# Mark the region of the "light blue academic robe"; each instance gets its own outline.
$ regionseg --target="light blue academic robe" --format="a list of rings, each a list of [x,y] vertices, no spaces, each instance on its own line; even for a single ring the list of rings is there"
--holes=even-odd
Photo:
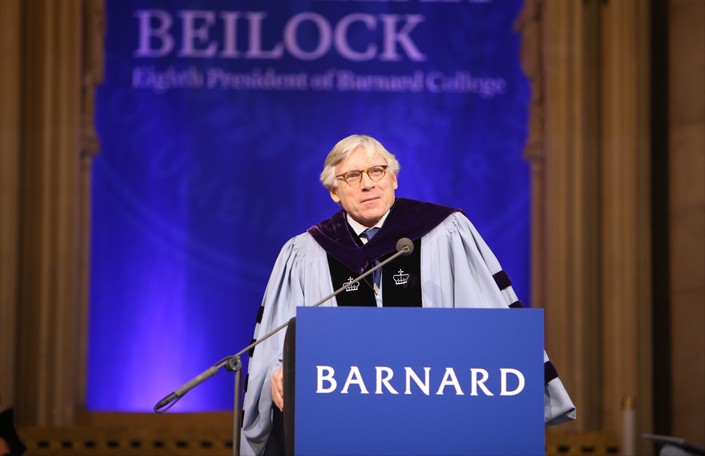
[[[518,300],[511,286],[500,290],[493,276],[502,270],[499,262],[466,216],[460,212],[455,212],[422,238],[420,255],[422,307],[450,307],[507,308]],[[256,326],[254,338],[259,338],[295,316],[295,306],[310,306],[334,292],[326,253],[308,232],[291,239],[283,246],[272,271],[263,299],[263,313],[260,323]],[[272,401],[270,387],[270,380],[274,372],[282,367],[282,356],[285,332],[281,331],[256,347],[252,358],[249,363],[248,384],[243,407],[244,413],[241,441],[241,455],[263,454],[271,428]],[[576,409],[558,377],[545,384],[544,416],[546,424],[556,424],[575,419]],[[334,298],[322,306],[336,306]],[[544,362],[550,361],[544,352]]]

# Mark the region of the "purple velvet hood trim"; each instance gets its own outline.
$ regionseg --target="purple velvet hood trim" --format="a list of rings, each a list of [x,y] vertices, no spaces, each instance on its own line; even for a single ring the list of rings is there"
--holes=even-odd
[[[369,265],[384,256],[396,252],[396,243],[400,238],[405,237],[415,241],[431,231],[450,215],[460,209],[402,198],[398,198],[392,207],[389,215],[382,228],[371,241],[361,247],[356,242],[347,224],[345,211],[341,210],[328,219],[312,227],[307,230],[321,247],[329,254],[358,274],[362,273]]]

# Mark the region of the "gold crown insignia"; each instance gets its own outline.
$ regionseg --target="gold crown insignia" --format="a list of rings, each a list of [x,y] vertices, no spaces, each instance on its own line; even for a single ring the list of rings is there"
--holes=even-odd
[[[409,274],[405,274],[403,270],[401,269],[400,269],[397,274],[393,276],[394,281],[396,286],[397,285],[402,285],[407,284],[409,278]]]
[[[347,282],[346,282],[342,285],[345,286],[345,291],[348,292],[357,291],[359,287],[359,281],[355,282],[352,282],[354,278],[350,277],[349,277]]]

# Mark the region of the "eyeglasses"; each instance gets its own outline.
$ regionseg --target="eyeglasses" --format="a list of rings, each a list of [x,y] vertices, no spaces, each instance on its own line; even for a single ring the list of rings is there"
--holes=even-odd
[[[354,187],[359,185],[361,182],[363,173],[367,175],[372,181],[380,181],[386,174],[387,165],[378,165],[362,170],[352,170],[336,176],[336,178],[345,181],[349,185]]]

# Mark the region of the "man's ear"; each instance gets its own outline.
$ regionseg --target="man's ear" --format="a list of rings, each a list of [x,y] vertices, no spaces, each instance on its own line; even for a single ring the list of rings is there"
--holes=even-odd
[[[337,194],[337,188],[330,188],[329,191],[330,196],[332,199],[336,204],[340,204],[340,199],[338,195]]]

